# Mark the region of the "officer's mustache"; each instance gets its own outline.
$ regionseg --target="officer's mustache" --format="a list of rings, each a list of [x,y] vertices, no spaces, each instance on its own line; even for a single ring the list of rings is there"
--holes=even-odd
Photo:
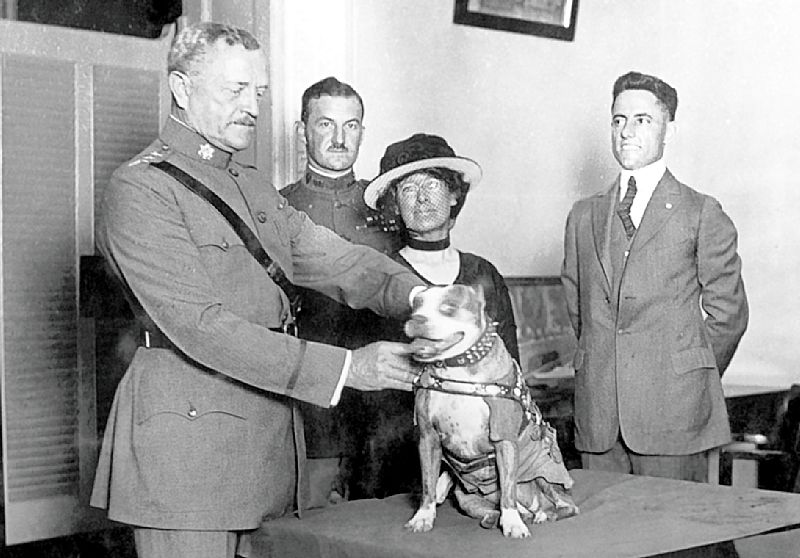
[[[344,143],[332,143],[328,149],[328,151],[347,151],[347,149]]]
[[[255,126],[257,120],[253,117],[246,114],[245,116],[238,118],[233,121],[234,124],[246,126]]]

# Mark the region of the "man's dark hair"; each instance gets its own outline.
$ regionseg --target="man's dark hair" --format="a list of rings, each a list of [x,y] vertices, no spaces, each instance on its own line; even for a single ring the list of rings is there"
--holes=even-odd
[[[308,87],[303,93],[301,105],[301,119],[306,125],[309,113],[309,107],[311,100],[320,98],[321,96],[326,95],[333,97],[355,97],[358,101],[361,107],[363,120],[364,108],[363,100],[360,95],[348,84],[340,81],[334,77],[330,76],[319,81]]]
[[[654,76],[631,71],[619,77],[615,82],[613,88],[612,101],[612,105],[619,94],[626,90],[645,90],[651,92],[669,115],[669,120],[674,121],[678,103],[677,91],[671,86],[662,80]]]

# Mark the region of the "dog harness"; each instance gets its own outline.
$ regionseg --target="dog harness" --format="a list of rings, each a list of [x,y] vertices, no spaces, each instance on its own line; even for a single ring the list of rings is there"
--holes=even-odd
[[[531,421],[538,427],[542,422],[541,412],[535,403],[523,378],[519,364],[514,360],[513,378],[508,378],[514,383],[486,382],[473,382],[444,378],[436,374],[436,371],[451,367],[462,367],[477,363],[489,354],[496,342],[498,335],[496,330],[497,322],[490,322],[479,339],[467,350],[456,356],[424,364],[421,374],[415,378],[413,383],[414,389],[426,389],[453,394],[481,397],[489,399],[497,398],[515,400],[522,408],[525,418],[520,426],[520,433]],[[494,407],[488,400],[489,407]]]

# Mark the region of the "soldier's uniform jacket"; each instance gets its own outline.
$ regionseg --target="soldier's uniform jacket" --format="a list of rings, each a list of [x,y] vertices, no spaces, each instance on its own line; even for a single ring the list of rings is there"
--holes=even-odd
[[[193,176],[227,202],[256,233],[265,249],[297,285],[316,288],[352,305],[399,317],[407,313],[410,288],[420,283],[409,272],[369,248],[351,245],[292,208],[256,169],[235,162],[171,116],[157,141],[112,175],[97,231],[99,248],[125,286],[135,313],[147,327],[169,339],[160,347],[138,349],[117,391],[105,434],[91,504],[108,508],[111,519],[131,524],[169,529],[232,530],[256,528],[263,518],[282,515],[293,508],[297,469],[292,406],[293,399],[328,407],[340,376],[347,351],[269,331],[286,321],[289,305],[285,295],[246,249],[226,220],[209,203],[149,163],[166,160]]]
[[[369,181],[355,180],[353,173],[335,179],[323,176],[308,170],[302,180],[286,187],[280,192],[293,207],[306,213],[314,223],[326,227],[345,239],[357,244],[369,246],[386,254],[391,254],[402,246],[402,240],[397,232],[384,230],[380,225],[368,224],[370,217],[376,217],[378,213],[366,206],[362,195]],[[350,348],[356,348],[374,340],[375,314],[367,310],[361,311],[351,310],[318,293],[303,289],[303,310],[298,317],[301,337],[308,339]]]
[[[293,207],[304,212],[316,223],[355,243],[369,246],[386,254],[391,254],[403,246],[400,233],[384,228],[377,212],[366,205],[362,195],[369,181],[355,179],[353,172],[337,178],[326,177],[308,169],[302,179],[279,191]],[[387,336],[381,334],[384,322],[369,310],[352,310],[315,291],[301,289],[303,311],[298,315],[299,333],[301,338],[349,348],[356,348]],[[358,395],[346,393],[341,405],[335,409],[326,410],[306,405],[303,406],[309,457],[334,457],[353,453],[358,443],[360,424],[355,424],[365,419],[356,411],[363,403]],[[345,417],[352,417],[350,424]]]

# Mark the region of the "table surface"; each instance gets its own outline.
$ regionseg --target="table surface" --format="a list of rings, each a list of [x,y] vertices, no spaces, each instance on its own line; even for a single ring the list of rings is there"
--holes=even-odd
[[[519,540],[505,539],[499,529],[485,530],[479,527],[477,520],[464,516],[448,502],[439,507],[436,524],[431,532],[418,534],[407,532],[402,525],[413,515],[414,507],[409,495],[399,495],[384,499],[352,501],[321,510],[307,511],[302,519],[286,518],[266,523],[254,538],[254,558],[270,556],[309,558],[335,556],[381,558],[517,557],[614,558],[653,556],[737,556],[741,558],[780,558],[800,556],[800,529],[753,537],[791,526],[800,526],[800,494],[710,485],[665,479],[581,470],[572,470],[575,481],[573,495],[581,510],[580,516],[532,527],[532,538]]]

